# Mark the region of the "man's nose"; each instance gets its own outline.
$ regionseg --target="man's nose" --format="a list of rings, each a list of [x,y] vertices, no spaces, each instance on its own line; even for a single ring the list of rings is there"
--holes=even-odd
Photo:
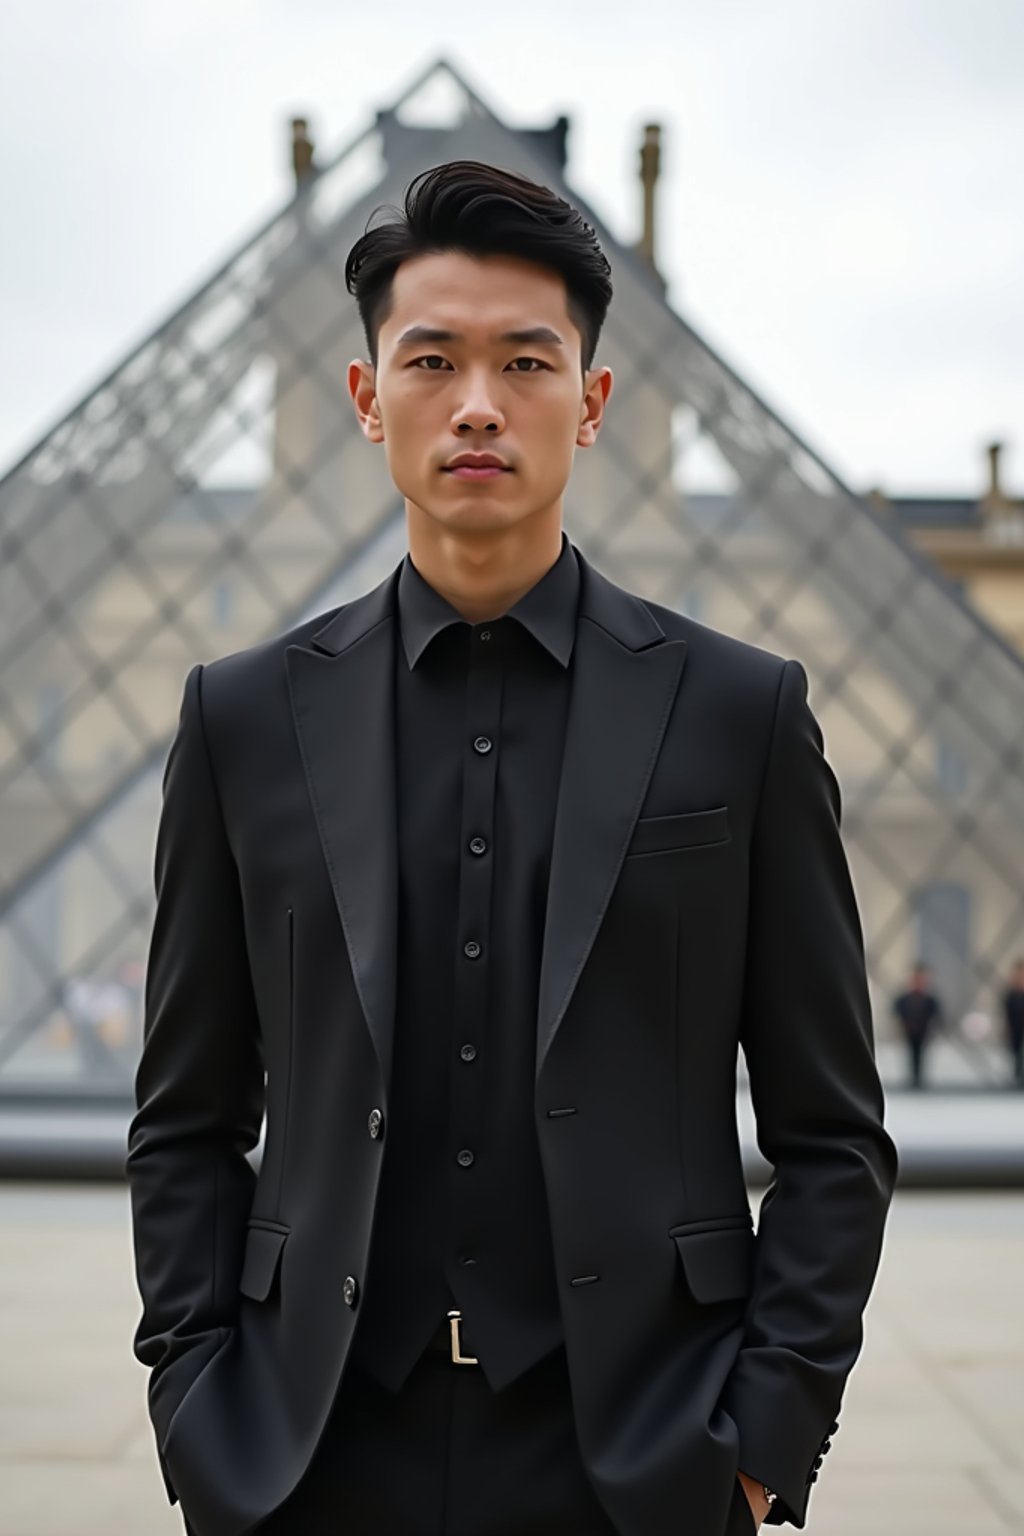
[[[469,431],[483,431],[496,432],[504,429],[504,416],[483,381],[479,381],[467,391],[456,413],[455,420],[458,431],[462,433]]]

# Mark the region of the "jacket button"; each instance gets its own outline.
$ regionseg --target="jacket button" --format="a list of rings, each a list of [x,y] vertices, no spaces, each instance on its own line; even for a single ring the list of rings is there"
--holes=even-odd
[[[491,740],[485,735],[481,735],[474,739],[473,745],[476,751],[481,754],[485,754],[491,750],[492,744]]]
[[[350,1307],[355,1307],[358,1296],[358,1282],[354,1276],[349,1275],[345,1277],[343,1284],[342,1291],[343,1299],[346,1305]]]
[[[469,1149],[461,1149],[457,1155],[457,1161],[460,1166],[466,1168],[472,1166],[475,1160],[474,1153]]]
[[[371,1111],[368,1117],[368,1128],[369,1134],[372,1139],[378,1139],[383,1133],[383,1115],[381,1110],[375,1107]]]

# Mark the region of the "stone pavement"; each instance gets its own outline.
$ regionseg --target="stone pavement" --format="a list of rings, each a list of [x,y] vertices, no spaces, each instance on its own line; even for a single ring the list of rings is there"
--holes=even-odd
[[[1024,1527],[1024,1193],[942,1195],[904,1192],[895,1201],[878,1284],[867,1314],[865,1351],[850,1380],[837,1434],[812,1500],[807,1531],[816,1536],[1000,1536]],[[0,1185],[0,1536],[161,1536],[182,1531],[181,1515],[165,1501],[145,1411],[145,1372],[131,1357],[130,1339],[139,1312],[131,1259],[127,1191],[121,1186]]]

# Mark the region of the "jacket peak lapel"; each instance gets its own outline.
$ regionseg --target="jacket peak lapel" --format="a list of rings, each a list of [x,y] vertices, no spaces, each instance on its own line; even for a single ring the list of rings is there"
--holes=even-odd
[[[385,1084],[390,1082],[396,994],[397,944],[397,831],[394,747],[394,626],[391,622],[398,569],[384,583],[340,610],[313,638],[314,651],[294,644],[285,652],[292,711],[310,799],[348,952],[356,990],[380,1062]]]
[[[555,817],[538,1001],[536,1069],[538,1077],[599,930],[651,778],[682,675],[687,646],[685,640],[668,640],[649,609],[636,597],[602,577],[577,551],[583,579],[562,769]]]

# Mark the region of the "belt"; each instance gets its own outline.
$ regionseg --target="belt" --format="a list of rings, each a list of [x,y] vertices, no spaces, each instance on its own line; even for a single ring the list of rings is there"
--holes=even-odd
[[[453,1364],[472,1366],[480,1364],[478,1359],[464,1351],[461,1335],[462,1314],[457,1308],[448,1311],[445,1319],[432,1336],[427,1346],[430,1350],[448,1354]]]

